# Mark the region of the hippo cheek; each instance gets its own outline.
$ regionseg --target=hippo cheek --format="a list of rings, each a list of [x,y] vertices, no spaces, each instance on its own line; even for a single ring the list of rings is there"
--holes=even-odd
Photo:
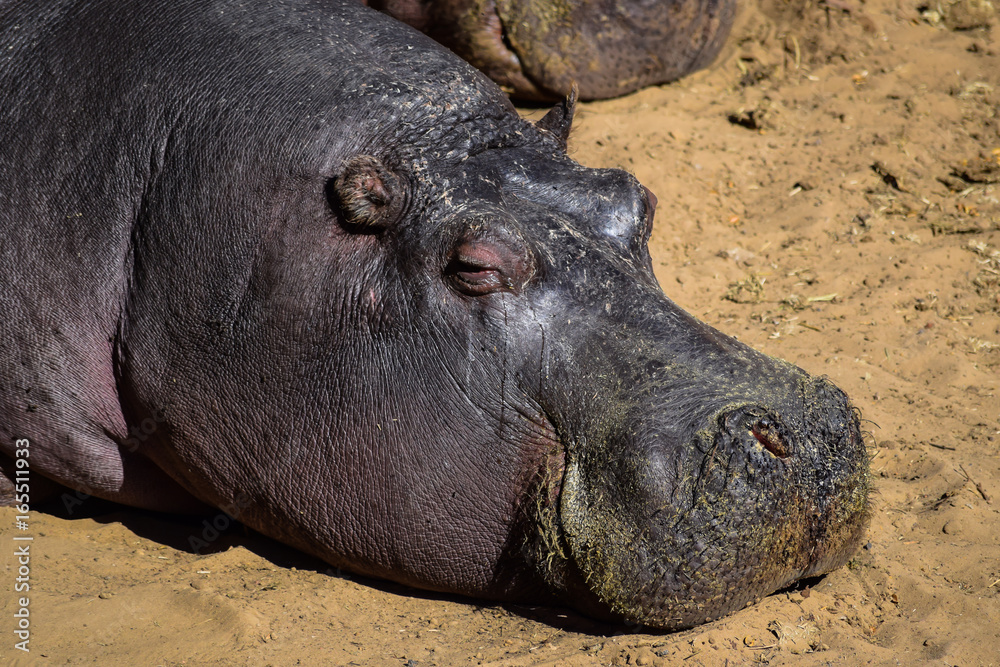
[[[753,404],[723,408],[688,443],[671,445],[667,433],[646,432],[610,463],[582,452],[567,461],[560,506],[561,521],[570,555],[587,588],[613,615],[654,627],[674,630],[689,627],[728,614],[802,577],[825,573],[842,565],[859,545],[868,520],[868,459],[854,413],[849,411],[798,432],[771,412]],[[840,431],[831,434],[831,422]]]

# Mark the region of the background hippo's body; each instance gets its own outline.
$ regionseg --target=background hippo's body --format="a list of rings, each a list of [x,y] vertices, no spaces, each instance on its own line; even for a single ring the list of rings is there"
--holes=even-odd
[[[227,0],[143,3],[60,1],[38,8],[28,1],[0,4],[0,265],[8,277],[0,292],[0,447],[7,476],[17,439],[30,440],[32,474],[111,500],[157,510],[196,511],[218,506],[267,534],[353,571],[432,589],[507,600],[561,600],[596,616],[632,619],[662,628],[686,627],[728,612],[793,580],[843,564],[861,538],[868,512],[867,458],[853,409],[835,386],[757,353],[692,318],[666,299],[653,277],[646,248],[654,200],[624,171],[583,169],[563,153],[573,104],[560,105],[537,126],[520,120],[498,87],[417,32],[348,0],[243,3]]]
[[[364,0],[369,4],[427,33],[490,76],[514,97],[536,100],[552,100],[568,94],[575,83],[582,99],[597,99],[620,96],[649,85],[668,82],[708,65],[718,54],[732,26],[735,14],[736,0],[481,0]]]

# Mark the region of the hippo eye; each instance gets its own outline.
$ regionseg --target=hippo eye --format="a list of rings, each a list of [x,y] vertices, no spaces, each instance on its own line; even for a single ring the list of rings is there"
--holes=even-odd
[[[462,292],[474,296],[482,295],[505,288],[509,288],[509,281],[505,280],[501,273],[495,269],[481,268],[470,265],[457,264],[449,266],[449,271],[456,285]]]
[[[513,291],[525,272],[526,262],[505,244],[476,240],[466,240],[454,249],[445,269],[445,274],[457,290],[470,296],[479,296],[502,290]]]
[[[790,453],[776,426],[768,418],[764,417],[753,422],[750,426],[751,433],[762,446],[773,455],[779,458],[787,458]]]

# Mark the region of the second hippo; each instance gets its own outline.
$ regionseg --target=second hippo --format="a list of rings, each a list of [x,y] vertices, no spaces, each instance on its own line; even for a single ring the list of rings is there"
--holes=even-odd
[[[568,94],[575,83],[583,100],[617,97],[650,85],[669,82],[710,64],[719,52],[734,22],[736,0],[517,0],[365,0],[369,4],[429,34],[487,74],[512,96],[528,100],[556,100]]]

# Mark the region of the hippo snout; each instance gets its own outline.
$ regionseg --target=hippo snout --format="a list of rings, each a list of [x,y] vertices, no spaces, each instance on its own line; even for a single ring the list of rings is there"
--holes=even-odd
[[[845,563],[858,546],[868,519],[868,459],[857,414],[843,393],[825,379],[809,377],[795,368],[797,380],[783,386],[755,387],[756,400],[735,401],[707,412],[701,423],[685,435],[672,426],[680,417],[667,406],[677,401],[657,401],[659,408],[642,416],[651,424],[623,428],[627,444],[603,444],[616,452],[611,456],[580,451],[570,456],[562,493],[561,516],[571,558],[587,587],[614,616],[656,627],[679,630],[723,616],[801,578],[827,572]]]

